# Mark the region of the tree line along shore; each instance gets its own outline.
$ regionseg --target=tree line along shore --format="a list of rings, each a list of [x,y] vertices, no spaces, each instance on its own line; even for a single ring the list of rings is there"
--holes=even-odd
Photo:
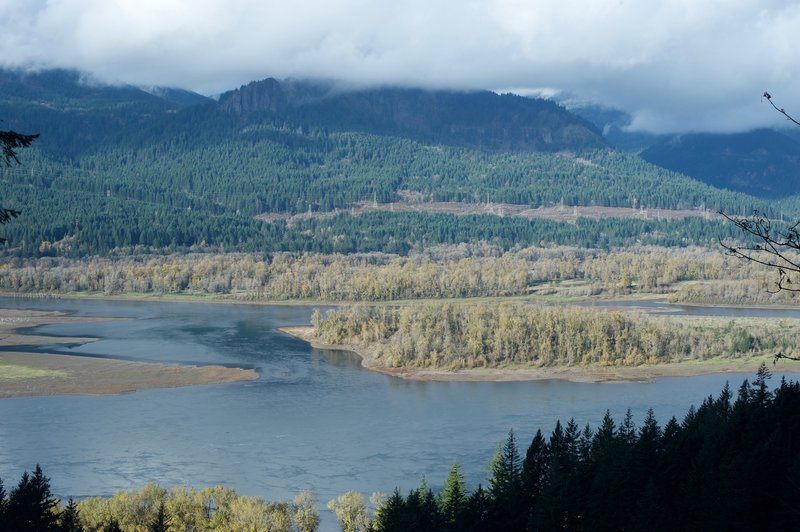
[[[430,368],[450,371],[479,368],[618,367],[702,361],[720,357],[743,360],[780,351],[793,351],[800,347],[800,323],[759,319],[741,320],[706,318],[689,321],[671,316],[650,316],[639,313],[566,306],[550,306],[521,302],[462,302],[391,306],[351,305],[324,312],[315,311],[312,320],[313,333],[310,340],[327,345],[353,349],[368,357],[368,366],[374,368]]]
[[[232,532],[264,531],[311,532],[319,528],[320,518],[314,495],[308,490],[301,491],[290,501],[267,501],[260,497],[239,495],[233,488],[219,486],[197,489],[179,486],[168,489],[151,482],[137,491],[121,491],[110,497],[88,497],[76,502],[71,498],[64,503],[51,494],[50,481],[37,464],[32,474],[25,472],[16,486],[6,492],[0,479],[0,529],[21,532],[135,532],[198,531],[221,530]]]
[[[608,251],[565,247],[523,248],[507,251],[487,243],[432,247],[407,257],[377,252],[351,255],[298,253],[206,253],[159,255],[119,255],[114,257],[11,259],[0,266],[0,289],[16,294],[174,295],[249,302],[336,301],[344,306],[324,316],[316,314],[309,341],[356,351],[364,357],[366,366],[378,370],[413,369],[456,371],[496,368],[505,371],[539,368],[626,368],[719,360],[736,363],[736,368],[695,368],[696,373],[750,368],[740,362],[784,352],[797,352],[799,335],[795,321],[710,319],[694,320],[592,309],[544,307],[536,302],[597,298],[659,296],[678,303],[796,305],[793,292],[769,292],[775,280],[765,268],[730,257],[717,249],[644,246]],[[399,308],[368,308],[356,302],[402,302]],[[620,378],[652,378],[637,374]]]
[[[11,259],[0,265],[0,290],[15,293],[90,293],[95,294],[196,295],[248,301],[386,301],[452,298],[538,296],[567,297],[662,295],[676,302],[745,305],[749,304],[795,306],[797,300],[791,292],[775,292],[773,274],[765,268],[724,255],[720,249],[643,246],[612,250],[591,250],[565,247],[523,248],[507,251],[487,243],[470,245],[438,246],[407,257],[383,253],[339,254],[287,253],[205,253],[154,255],[118,255],[114,257]]]

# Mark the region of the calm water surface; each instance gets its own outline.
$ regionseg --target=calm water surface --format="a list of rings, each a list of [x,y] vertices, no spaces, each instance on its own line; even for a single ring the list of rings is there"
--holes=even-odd
[[[447,383],[406,381],[363,370],[353,355],[315,349],[276,330],[280,326],[308,324],[312,308],[293,307],[81,300],[32,300],[0,298],[0,307],[63,310],[81,316],[117,316],[131,319],[106,322],[49,325],[34,329],[41,335],[98,337],[99,341],[81,346],[44,346],[37,351],[146,361],[202,364],[209,363],[256,368],[262,378],[255,382],[143,391],[117,396],[65,396],[0,399],[0,474],[9,486],[39,462],[51,480],[53,491],[62,497],[107,496],[119,490],[137,489],[150,480],[169,486],[183,483],[197,487],[221,484],[236,488],[239,493],[274,499],[293,497],[300,489],[312,488],[321,504],[350,489],[368,493],[416,487],[423,472],[433,487],[440,487],[453,460],[459,460],[472,487],[485,480],[485,465],[495,447],[513,427],[524,448],[538,427],[548,434],[557,419],[597,425],[607,408],[619,420],[630,407],[638,424],[651,407],[663,424],[671,415],[683,416],[689,405],[719,392],[728,379],[735,388],[750,374],[660,379],[652,383],[594,384],[553,381],[498,383]],[[333,523],[332,515],[323,515],[325,529]]]

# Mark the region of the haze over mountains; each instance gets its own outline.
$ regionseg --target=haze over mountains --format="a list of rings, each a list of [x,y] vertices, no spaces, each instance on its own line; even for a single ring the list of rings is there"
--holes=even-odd
[[[714,236],[708,227],[687,229],[628,221],[554,224],[530,220],[497,220],[497,209],[471,219],[442,214],[376,213],[351,217],[346,211],[365,202],[388,204],[412,198],[417,202],[504,203],[534,208],[558,206],[605,207],[643,209],[723,209],[729,212],[771,209],[753,197],[728,192],[647,163],[636,155],[612,149],[598,126],[551,101],[485,91],[469,92],[391,88],[345,90],[331,82],[264,79],[225,93],[216,100],[178,89],[102,85],[77,72],[60,70],[28,73],[0,71],[0,113],[3,128],[42,134],[33,149],[26,151],[23,167],[3,170],[2,193],[6,204],[26,210],[26,219],[6,227],[18,253],[100,253],[135,246],[184,248],[203,244],[255,250],[382,251],[404,252],[423,243],[493,240],[507,245],[567,241],[610,246],[637,241],[685,243]],[[256,215],[314,213],[303,222],[260,221]],[[788,164],[764,175],[780,181],[793,168]],[[703,177],[706,182],[723,187],[728,183]],[[336,210],[341,213],[327,219],[316,216]],[[595,223],[591,230],[574,224]],[[682,159],[678,150],[671,161]]]
[[[725,135],[693,134],[674,136],[664,139],[643,151],[640,155],[647,161],[697,178],[715,187],[740,191],[763,198],[782,198],[800,193],[800,143],[786,135],[773,130],[758,130],[750,132]]]
[[[182,107],[198,106],[231,114],[246,120],[269,118],[341,130],[405,136],[428,142],[469,146],[482,149],[512,151],[552,151],[603,148],[607,145],[599,131],[590,123],[550,101],[488,92],[458,92],[387,88],[343,92],[330,82],[265,79],[222,94],[217,102],[198,94],[179,89],[157,87],[143,89],[127,85],[115,86],[98,84],[74,71],[55,70],[36,73],[4,71],[0,75],[0,93],[6,122],[10,125],[23,116],[35,122],[27,127],[45,132],[57,114],[82,113],[88,119],[101,112],[123,116],[139,113],[137,122],[154,118],[158,113],[173,112]]]
[[[58,113],[47,114],[45,110],[82,111],[89,122],[96,113],[125,110],[145,116],[192,106],[213,107],[246,119],[265,116],[342,131],[357,131],[410,137],[426,143],[455,145],[493,151],[540,151],[583,150],[613,146],[627,151],[640,152],[644,159],[662,167],[694,177],[717,188],[725,188],[765,198],[780,198],[800,193],[800,142],[780,132],[763,129],[745,133],[661,135],[628,131],[629,117],[622,111],[594,105],[567,106],[573,113],[551,101],[489,92],[463,92],[389,88],[346,91],[333,82],[265,79],[222,94],[218,101],[183,89],[156,87],[111,86],[98,83],[76,71],[54,70],[29,74],[5,70],[0,77],[2,104],[10,107],[4,119],[9,128],[23,106],[32,112],[37,104],[42,115],[31,124],[34,130],[46,132],[52,122],[60,122]],[[40,142],[64,144],[64,139],[45,134]],[[73,139],[85,141],[88,130],[84,130]],[[128,124],[118,122],[115,126],[125,128]]]
[[[671,135],[658,135],[645,132],[627,131],[631,118],[622,111],[591,105],[580,105],[573,107],[569,108],[601,129],[609,144],[620,149],[639,153],[643,159],[662,167],[691,176],[712,186],[741,192],[763,198],[776,199],[800,194],[800,142],[792,137],[793,130],[779,131],[768,129],[762,129],[741,133],[722,134],[706,133],[690,133]]]

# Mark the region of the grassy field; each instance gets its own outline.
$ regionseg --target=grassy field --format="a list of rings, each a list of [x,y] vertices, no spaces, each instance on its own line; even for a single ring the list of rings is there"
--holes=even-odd
[[[58,379],[69,378],[69,373],[65,371],[39,368],[29,366],[3,363],[0,362],[0,380],[5,381],[10,381],[32,379],[41,378]]]

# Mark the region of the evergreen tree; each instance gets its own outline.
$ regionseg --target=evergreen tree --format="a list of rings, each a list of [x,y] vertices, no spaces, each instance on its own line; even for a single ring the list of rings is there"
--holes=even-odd
[[[758,370],[751,394],[752,399],[754,400],[757,406],[763,406],[771,397],[771,392],[769,392],[767,381],[771,378],[772,375],[765,363],[762,363]]]
[[[663,440],[665,448],[668,444],[673,444],[680,434],[681,428],[675,416],[672,416],[665,426],[663,432]]]
[[[420,485],[417,491],[418,495],[418,503],[419,507],[417,524],[418,530],[427,530],[436,531],[442,529],[442,522],[438,503],[430,488],[427,483],[426,477],[423,475],[421,479]]]
[[[634,455],[632,459],[632,480],[633,486],[646,486],[651,483],[651,492],[655,491],[655,485],[649,480],[658,473],[663,446],[662,431],[657,422],[653,410],[649,409],[632,450]]]
[[[491,507],[491,500],[489,495],[485,489],[479,484],[475,491],[469,496],[466,515],[467,530],[478,532],[491,529],[489,523],[489,515]]]
[[[465,480],[457,461],[452,465],[444,484],[440,497],[439,506],[441,515],[446,529],[455,531],[463,529],[463,523],[464,517],[468,504],[468,493],[466,490]]]
[[[587,478],[589,491],[586,501],[586,519],[596,530],[613,530],[622,527],[629,511],[628,492],[630,485],[628,459],[635,435],[635,429],[629,412],[622,427],[618,431],[609,411],[607,411],[594,437],[592,444],[592,459],[593,469],[591,475]]]
[[[594,440],[594,432],[588,423],[587,423],[580,435],[578,443],[578,460],[582,465],[585,473],[588,473],[592,465],[592,444]]]
[[[70,497],[61,517],[59,529],[58,527],[59,532],[83,532],[83,530],[78,513],[78,507],[77,502]]]
[[[584,497],[581,476],[577,436],[577,427],[572,419],[565,430],[558,420],[548,443],[550,462],[547,478],[542,491],[542,500],[535,510],[534,521],[536,529],[579,528],[577,520],[581,514],[573,509],[581,507]]]
[[[628,408],[623,422],[620,427],[618,432],[618,436],[621,443],[629,447],[634,445],[636,438],[636,428],[633,419],[632,411]]]
[[[373,522],[373,529],[377,532],[403,532],[409,529],[409,520],[407,515],[405,499],[400,492],[399,488],[395,488],[393,494],[381,503],[381,505],[377,508]]]
[[[657,478],[656,487],[665,494],[673,494],[681,490],[681,483],[685,474],[688,460],[684,453],[684,439],[683,428],[674,415],[664,427],[661,446],[660,453],[659,464],[653,477]],[[664,504],[669,512],[673,511],[678,512],[678,508],[671,507],[669,500],[665,500]],[[683,513],[676,513],[675,520],[682,518]]]
[[[419,489],[412,489],[409,492],[405,500],[404,515],[404,522],[408,529],[414,529],[418,528],[420,519],[422,512],[422,496]]]
[[[522,497],[521,482],[521,460],[512,428],[502,448],[497,451],[491,463],[491,476],[489,480],[489,491],[492,503],[490,516],[492,525],[500,529],[513,530],[519,528],[520,522],[524,517],[520,511]]]
[[[8,501],[3,483],[0,477],[0,530],[4,530],[6,527],[6,512]]]
[[[425,476],[421,478],[420,486],[416,489],[411,490],[406,498],[401,512],[397,513],[395,518],[391,522],[392,530],[398,530],[402,529],[409,530],[427,530],[436,531],[442,528],[438,505],[437,501],[427,483]]]
[[[24,472],[18,485],[10,494],[8,506],[8,516],[7,521],[11,530],[22,530],[34,532],[57,530],[59,500],[51,496],[49,480],[43,473],[38,463],[32,476]]]
[[[658,424],[652,409],[648,409],[643,425],[639,430],[639,435],[635,445],[643,467],[648,463],[651,468],[656,466],[657,459],[657,454],[661,446],[662,431]]]
[[[167,523],[167,518],[164,501],[159,504],[158,512],[153,522],[150,526],[150,532],[166,532],[170,529]]]
[[[544,483],[549,470],[549,449],[540,429],[536,433],[527,451],[522,464],[521,477],[521,486],[523,501],[522,505],[524,512],[529,518],[541,497]]]

